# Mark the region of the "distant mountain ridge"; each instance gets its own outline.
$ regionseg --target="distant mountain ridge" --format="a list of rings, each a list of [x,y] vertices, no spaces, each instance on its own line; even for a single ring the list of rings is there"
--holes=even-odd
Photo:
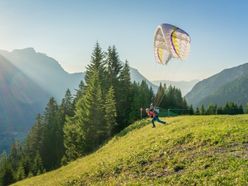
[[[185,97],[188,103],[189,103],[196,107],[196,106],[214,104],[222,105],[229,101],[232,101],[238,104],[244,105],[248,103],[248,63],[243,64],[232,68],[226,69],[204,80],[197,83],[189,93]]]
[[[158,86],[159,86],[160,82],[163,86],[163,84],[166,84],[166,86],[170,86],[168,85],[175,86],[177,89],[178,87],[181,91],[183,96],[185,96],[193,87],[198,81],[199,83],[199,80],[183,81],[178,81],[162,80],[155,80],[157,81],[152,81],[152,83],[153,83]]]
[[[83,80],[83,77],[81,73],[76,73],[70,74],[64,70],[56,60],[44,54],[37,52],[32,48],[27,48],[23,49],[14,50],[11,52],[0,50],[0,55],[4,56],[8,60],[25,74],[29,77],[41,87],[48,92],[57,99],[61,99],[64,95],[65,91],[69,88],[69,89],[74,90],[78,85],[81,80]]]
[[[47,101],[50,96],[50,94],[43,89],[5,58],[0,55],[0,154],[1,150],[9,148],[10,144],[14,138],[22,138],[26,133],[32,125],[37,114],[42,111]]]

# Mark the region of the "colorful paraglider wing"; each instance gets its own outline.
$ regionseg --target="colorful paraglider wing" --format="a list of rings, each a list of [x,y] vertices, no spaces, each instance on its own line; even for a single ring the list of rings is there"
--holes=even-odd
[[[173,48],[172,52],[175,52],[176,56],[181,59],[184,60],[188,55],[190,48],[190,38],[188,34],[184,31],[178,28],[176,28],[171,34],[171,40],[172,48]]]
[[[154,43],[154,50],[156,61],[160,64],[167,64],[171,58],[171,54],[169,50],[168,49],[167,43],[166,42],[166,38],[164,37],[161,29],[157,29],[155,36]]]
[[[168,24],[162,24],[157,27],[154,38],[154,52],[156,61],[161,64],[167,64],[171,58],[178,58],[182,59],[182,60],[186,58],[189,52],[190,46],[190,38],[188,34],[184,31],[172,25]]]

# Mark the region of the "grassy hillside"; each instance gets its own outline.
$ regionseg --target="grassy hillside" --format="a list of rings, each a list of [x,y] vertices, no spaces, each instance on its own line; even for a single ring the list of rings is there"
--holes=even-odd
[[[90,155],[73,162],[66,166],[54,171],[32,178],[17,183],[16,185],[110,185],[122,184],[139,185],[164,184],[173,185],[248,185],[248,115],[241,115],[239,116],[186,116],[171,118],[167,118],[169,125],[157,125],[157,128],[152,128],[147,120],[136,122],[96,152]]]

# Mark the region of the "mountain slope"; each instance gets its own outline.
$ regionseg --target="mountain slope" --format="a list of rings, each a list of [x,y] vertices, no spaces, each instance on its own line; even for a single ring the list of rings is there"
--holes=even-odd
[[[155,94],[157,92],[158,88],[158,86],[154,84],[143,76],[137,69],[130,67],[130,75],[132,82],[137,81],[135,82],[142,83],[140,82],[145,81],[150,88],[151,86]]]
[[[226,69],[217,74],[197,83],[189,93],[185,97],[188,103],[192,104],[194,106],[199,106],[203,104],[207,105],[212,103],[222,105],[229,101],[232,101],[241,104],[245,105],[248,101],[248,85],[247,87],[248,81],[248,63],[242,65],[228,69]]]
[[[139,121],[130,126],[96,152],[83,158],[77,160],[62,168],[42,175],[24,180],[15,184],[16,185],[82,185],[123,185],[127,184],[132,185],[187,185],[248,185],[248,159],[247,155],[248,151],[248,140],[247,136],[248,130],[248,115],[241,115],[237,116],[185,116],[165,119],[170,123],[167,125],[157,125],[157,128],[151,128],[151,124],[147,124],[147,120]]]
[[[24,136],[33,123],[37,113],[42,111],[50,95],[44,90],[35,83],[33,81],[1,55],[0,56],[0,154],[3,149],[8,149],[13,138],[19,137],[19,138]]]
[[[168,86],[171,85],[171,86],[175,86],[175,87],[180,89],[182,93],[183,96],[187,94],[199,80],[185,81],[176,81],[162,80],[158,80],[156,81],[152,81],[152,83],[153,83],[158,86],[159,86],[160,82],[162,85],[165,84]]]
[[[48,92],[53,96],[58,99],[60,99],[64,96],[65,92],[68,88],[73,91],[74,89],[78,87],[80,81],[84,79],[82,73],[78,73],[70,74],[65,71],[64,70],[57,61],[50,57],[44,54],[37,52],[32,48],[26,48],[22,49],[14,50],[11,52],[0,50],[0,54],[6,58],[14,65],[30,78],[41,87]]]

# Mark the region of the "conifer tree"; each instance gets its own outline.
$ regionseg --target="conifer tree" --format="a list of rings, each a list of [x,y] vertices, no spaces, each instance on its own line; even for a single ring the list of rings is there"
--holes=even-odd
[[[189,109],[189,113],[190,115],[194,115],[194,110],[192,105],[190,105]]]
[[[74,112],[73,107],[73,98],[69,89],[67,89],[65,95],[65,96],[62,100],[60,107],[61,112],[63,119],[62,117],[62,122],[66,121],[65,120],[65,117],[68,116],[73,116],[74,113],[72,112]],[[81,83],[80,86],[82,86]]]
[[[24,179],[26,175],[25,176],[25,172],[22,162],[20,162],[16,173],[16,180],[20,180]]]
[[[76,88],[76,94],[74,99],[73,100],[73,112],[75,110],[76,104],[81,97],[83,96],[85,85],[83,81],[80,81],[78,88],[77,90]]]
[[[106,138],[107,138],[111,137],[113,130],[116,126],[117,125],[116,120],[117,115],[116,112],[116,104],[114,94],[114,90],[112,86],[109,89],[108,93],[106,94],[105,105],[104,103],[105,114],[104,118],[106,123]]]
[[[50,170],[59,166],[60,165],[60,161],[62,157],[61,150],[62,147],[63,149],[63,140],[61,139],[62,131],[61,119],[58,106],[56,101],[52,96],[49,101],[46,108],[45,107],[44,118],[44,137],[42,146],[41,157],[44,164],[44,166],[46,170]]]
[[[199,107],[197,107],[195,113],[195,115],[200,115],[200,111]]]
[[[101,86],[103,92],[104,92],[107,86],[106,77],[107,76],[106,73],[105,65],[106,63],[104,60],[105,55],[100,46],[98,42],[97,42],[91,57],[91,62],[86,68],[85,81],[87,85],[93,73],[96,69],[99,75],[99,79],[100,79],[102,83],[102,88]]]
[[[64,141],[65,153],[62,159],[61,163],[64,164],[65,164],[70,161],[74,160],[79,157],[80,157],[81,154],[83,154],[84,150],[83,138],[84,139],[82,128],[79,122],[75,123],[74,124],[74,120],[77,118],[70,118],[72,119],[68,119],[65,125],[63,130],[64,132]]]
[[[205,115],[206,113],[204,106],[205,105],[201,105],[201,110],[200,111],[201,115]]]
[[[119,105],[119,109],[117,112],[118,118],[117,116],[117,121],[118,125],[116,127],[115,132],[117,132],[126,127],[130,123],[129,119],[129,115],[131,104],[131,85],[130,70],[129,66],[127,61],[126,61],[124,66],[120,73],[120,84],[118,92],[120,92],[119,97],[117,101]]]
[[[108,82],[111,87],[112,85],[115,92],[116,92],[118,88],[119,82],[119,78],[122,67],[121,62],[120,62],[118,54],[116,49],[114,45],[111,49],[111,47],[108,48],[107,56],[106,58],[107,70]]]
[[[36,118],[35,124],[34,125],[31,129],[26,139],[26,151],[27,155],[31,157],[35,157],[35,156],[37,152],[41,153],[41,150],[43,142],[44,137],[43,139],[44,130],[43,132],[44,127],[42,123],[42,117],[39,113]]]

